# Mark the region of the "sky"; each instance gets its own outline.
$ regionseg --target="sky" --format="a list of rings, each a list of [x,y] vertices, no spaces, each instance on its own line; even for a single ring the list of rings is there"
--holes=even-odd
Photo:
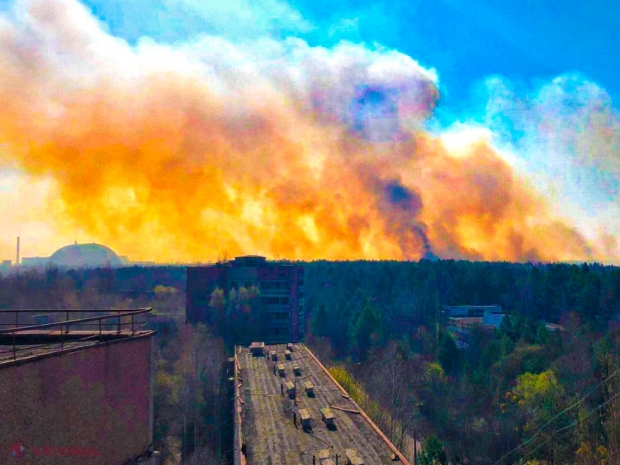
[[[96,0],[0,0],[0,93],[9,108],[0,119],[0,258],[13,259],[15,236],[22,236],[23,256],[46,255],[73,241],[104,243],[135,260],[192,261],[213,259],[220,253],[256,253],[293,258],[382,258],[415,259],[425,256],[499,260],[593,260],[619,263],[620,98],[620,4],[599,0],[589,2],[418,0],[405,2],[359,1],[139,0],[128,2]]]
[[[442,89],[447,95],[446,104],[460,110],[472,103],[472,93],[480,83],[490,76],[499,75],[526,84],[549,79],[565,73],[578,72],[598,83],[615,96],[619,91],[620,59],[617,52],[620,46],[620,5],[604,0],[590,2],[566,1],[557,2],[537,1],[511,2],[478,1],[473,4],[462,0],[366,1],[296,1],[291,3],[232,1],[223,7],[216,2],[180,1],[169,0],[121,2],[87,0],[86,4],[96,16],[107,24],[113,34],[134,43],[146,35],[167,42],[181,42],[199,34],[218,33],[233,36],[261,34],[265,27],[273,34],[294,34],[316,45],[332,45],[343,39],[371,43],[376,42],[412,56],[424,66],[438,69],[442,78]],[[255,10],[262,19],[255,23],[247,14],[249,27],[238,12]]]

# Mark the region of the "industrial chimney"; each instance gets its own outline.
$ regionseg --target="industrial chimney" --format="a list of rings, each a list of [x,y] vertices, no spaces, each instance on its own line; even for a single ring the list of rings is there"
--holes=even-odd
[[[18,235],[17,239],[16,254],[16,265],[19,265],[20,263],[20,238]]]

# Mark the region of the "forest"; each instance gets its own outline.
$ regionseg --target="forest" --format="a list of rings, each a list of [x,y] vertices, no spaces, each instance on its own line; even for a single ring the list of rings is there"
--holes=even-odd
[[[409,444],[414,434],[422,445],[417,464],[620,464],[620,376],[618,372],[620,349],[620,268],[595,264],[525,264],[430,260],[415,262],[306,262],[305,292],[309,331],[306,342],[399,448]],[[231,348],[228,339],[243,338],[244,327],[252,327],[251,321],[236,321],[233,328],[221,328],[224,318],[216,318],[214,327],[185,325],[185,268],[161,267],[87,270],[64,270],[52,269],[0,276],[0,308],[80,309],[153,307],[156,317],[169,322],[175,331],[157,336],[155,411],[155,447],[162,452],[165,465],[212,463],[218,465],[228,464],[231,423],[224,369]],[[459,349],[446,330],[444,305],[500,305],[507,314],[498,330],[473,326],[467,349]],[[243,306],[256,299],[255,290],[241,290],[233,299],[219,292],[211,304],[221,317],[230,305]],[[561,330],[550,331],[544,323],[560,324]]]
[[[308,344],[340,371],[381,407],[378,423],[398,443],[415,432],[425,443],[418,462],[424,465],[432,463],[527,464],[620,464],[620,379],[618,375],[620,335],[617,317],[620,310],[620,269],[596,264],[521,264],[423,260],[419,262],[312,262],[306,266],[306,295],[312,318]],[[467,348],[460,351],[446,330],[443,305],[501,305],[507,315],[496,332],[473,326]],[[563,330],[549,331],[544,323],[558,323]]]

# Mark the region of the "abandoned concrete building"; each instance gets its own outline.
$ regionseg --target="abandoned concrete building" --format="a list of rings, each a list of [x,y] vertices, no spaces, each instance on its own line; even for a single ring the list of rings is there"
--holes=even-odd
[[[297,341],[302,339],[306,331],[306,318],[304,308],[304,268],[295,264],[267,261],[265,257],[257,256],[242,256],[228,262],[207,266],[187,267],[187,321],[191,323],[213,323],[213,316],[209,305],[213,291],[218,288],[228,292],[239,289],[255,287],[259,290],[260,310],[264,315],[261,331],[261,339],[271,343]]]
[[[20,464],[71,464],[86,463],[100,465],[159,464],[158,455],[153,449],[153,331],[144,329],[144,318],[152,309],[145,308],[132,310],[0,310],[0,322],[0,329],[0,464],[18,458]]]

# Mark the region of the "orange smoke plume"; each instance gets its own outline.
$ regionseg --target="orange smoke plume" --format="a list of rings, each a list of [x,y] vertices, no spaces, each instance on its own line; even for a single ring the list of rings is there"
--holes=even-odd
[[[255,253],[296,259],[415,259],[429,257],[510,260],[568,260],[596,258],[595,250],[572,227],[553,218],[544,200],[484,141],[459,150],[449,149],[440,137],[422,129],[438,98],[436,77],[406,56],[396,52],[343,43],[331,49],[312,47],[297,39],[235,43],[211,36],[175,49],[143,40],[136,48],[108,35],[80,4],[72,0],[37,0],[26,3],[22,12],[0,22],[0,101],[0,143],[6,147],[4,155],[30,175],[55,180],[57,228],[81,227],[97,241],[108,244],[121,253],[167,261],[210,260],[225,250],[229,254]]]

